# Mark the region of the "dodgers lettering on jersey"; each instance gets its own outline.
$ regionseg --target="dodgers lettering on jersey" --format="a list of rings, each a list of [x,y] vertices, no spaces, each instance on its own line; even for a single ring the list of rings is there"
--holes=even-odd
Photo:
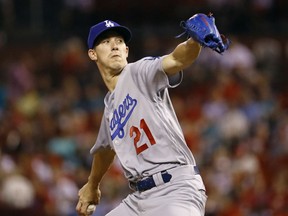
[[[137,104],[137,100],[132,98],[128,93],[122,104],[119,105],[117,109],[114,110],[113,115],[113,116],[110,122],[111,136],[112,140],[113,140],[118,136],[119,138],[123,138],[125,134],[124,131],[123,127],[124,127],[131,116],[132,113]]]

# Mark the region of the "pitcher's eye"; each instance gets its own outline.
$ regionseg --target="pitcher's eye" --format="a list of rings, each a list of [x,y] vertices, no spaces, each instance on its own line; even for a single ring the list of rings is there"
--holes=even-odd
[[[105,44],[103,43],[109,43],[109,40],[107,39],[103,40],[101,43]]]

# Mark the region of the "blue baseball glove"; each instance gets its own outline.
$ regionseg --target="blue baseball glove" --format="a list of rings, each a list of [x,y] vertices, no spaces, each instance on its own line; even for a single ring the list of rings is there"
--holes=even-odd
[[[222,53],[226,50],[227,50],[230,44],[230,40],[223,35],[219,33],[215,23],[215,19],[212,15],[212,12],[207,15],[200,13],[196,14],[190,18],[186,21],[181,21],[180,26],[186,31],[184,32],[177,37],[179,37],[185,34],[192,38],[196,41],[202,46],[204,47],[208,47],[217,52],[221,54]]]

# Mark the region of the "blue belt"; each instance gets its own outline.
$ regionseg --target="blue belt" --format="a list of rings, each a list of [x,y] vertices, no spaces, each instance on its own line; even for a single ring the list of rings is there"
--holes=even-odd
[[[152,176],[149,176],[142,180],[140,180],[136,182],[130,182],[130,185],[134,190],[142,192],[150,189],[156,186],[156,184]],[[161,172],[161,175],[164,183],[166,183],[170,181],[172,177],[172,175],[167,172],[167,170]],[[194,166],[194,173],[197,174],[195,175],[200,174],[199,170],[197,166]]]

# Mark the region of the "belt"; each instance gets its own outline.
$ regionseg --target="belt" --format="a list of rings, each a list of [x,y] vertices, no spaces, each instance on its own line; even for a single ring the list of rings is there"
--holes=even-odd
[[[141,180],[134,182],[129,182],[132,189],[141,192],[148,190],[152,188],[168,182],[171,180],[173,173],[172,169],[177,169],[177,167],[171,169],[172,172],[169,171],[171,170],[165,170],[155,174],[147,177],[142,180]],[[194,171],[193,169],[195,175],[200,174],[199,169],[197,166],[193,166]]]

